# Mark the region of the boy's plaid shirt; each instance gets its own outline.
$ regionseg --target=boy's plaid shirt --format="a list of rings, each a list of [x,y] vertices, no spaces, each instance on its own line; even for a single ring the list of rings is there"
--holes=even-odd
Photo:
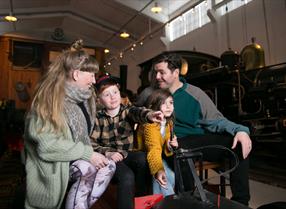
[[[137,123],[142,123],[149,122],[146,115],[151,111],[143,107],[125,106],[121,105],[119,113],[115,117],[111,117],[107,115],[104,109],[97,112],[96,117],[95,124],[93,132],[91,136],[91,143],[93,147],[94,151],[104,154],[107,152],[118,152],[122,154],[126,158],[128,151],[133,151],[133,146],[134,124]]]

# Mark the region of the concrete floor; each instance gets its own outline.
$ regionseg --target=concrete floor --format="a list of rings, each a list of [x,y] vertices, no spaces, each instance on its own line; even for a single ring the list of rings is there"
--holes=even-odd
[[[256,181],[250,179],[250,191],[251,199],[249,203],[249,206],[254,209],[255,209],[260,206],[274,202],[286,202],[286,189],[280,187],[274,186]],[[231,197],[231,193],[230,188],[231,187],[227,186],[226,191],[226,197],[230,198]],[[210,183],[218,183],[218,178],[210,179]],[[211,170],[209,175],[211,176],[209,177],[217,175],[217,173]]]
[[[251,195],[250,206],[252,208],[256,208],[262,205],[270,203],[275,202],[281,201],[286,202],[286,189],[281,188],[259,182],[252,180],[250,180],[250,191]]]

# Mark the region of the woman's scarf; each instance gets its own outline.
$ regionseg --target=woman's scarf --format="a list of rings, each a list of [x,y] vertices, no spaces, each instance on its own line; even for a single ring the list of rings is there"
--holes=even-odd
[[[67,122],[70,128],[75,142],[81,141],[85,144],[91,144],[90,141],[87,122],[83,112],[82,111],[78,104],[79,103],[83,102],[84,105],[87,111],[90,118],[91,124],[91,131],[92,131],[94,124],[94,118],[93,114],[95,111],[96,106],[95,103],[95,98],[93,98],[93,92],[91,89],[85,90],[71,84],[66,84],[65,89],[66,92],[64,108],[65,114],[66,114]]]

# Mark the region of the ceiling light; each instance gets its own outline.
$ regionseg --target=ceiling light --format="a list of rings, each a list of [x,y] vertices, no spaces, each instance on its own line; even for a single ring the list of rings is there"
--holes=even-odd
[[[10,22],[16,22],[17,20],[17,18],[11,14],[6,16],[5,15],[5,20],[9,21]]]
[[[162,11],[162,7],[158,6],[158,4],[156,1],[154,5],[151,9],[152,12],[157,14],[158,13]]]
[[[106,53],[106,54],[110,52],[110,50],[106,48],[105,50],[104,48],[104,53]]]
[[[17,21],[17,19],[14,15],[13,17],[13,4],[12,0],[10,0],[10,10],[9,15],[5,16],[5,18],[4,18],[6,21],[13,22]]]
[[[131,35],[129,34],[128,33],[124,31],[124,33],[123,31],[120,35],[121,38],[127,38]]]

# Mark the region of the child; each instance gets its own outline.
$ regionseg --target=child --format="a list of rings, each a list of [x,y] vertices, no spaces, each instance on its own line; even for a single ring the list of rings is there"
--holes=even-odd
[[[95,75],[99,67],[97,61],[82,50],[82,41],[80,40],[74,44],[72,49],[64,51],[50,66],[48,72],[44,75],[36,90],[35,95],[25,122],[25,132],[24,134],[25,142],[26,192],[25,209],[42,208],[50,208],[57,209],[61,208],[68,185],[71,169],[74,178],[78,180],[76,186],[72,186],[67,199],[66,209],[76,208],[87,209],[96,201],[106,188],[115,170],[115,164],[100,153],[94,152],[90,143],[89,133],[93,130],[95,110],[95,95],[92,87],[95,82]],[[86,185],[76,192],[77,185],[81,186]]]
[[[178,147],[176,136],[173,136],[173,112],[174,108],[173,103],[173,98],[171,94],[168,90],[158,89],[153,92],[148,98],[145,106],[155,111],[157,110],[162,112],[164,116],[163,122],[157,123],[147,124],[141,125],[138,129],[137,136],[139,149],[147,149],[147,160],[149,165],[150,171],[153,177],[153,193],[156,194],[161,193],[165,196],[174,194],[174,183],[175,185],[174,173],[167,163],[167,158],[172,155],[172,148]]]
[[[146,109],[121,105],[121,99],[118,82],[109,76],[104,76],[97,81],[96,87],[100,103],[103,105],[103,109],[96,114],[95,128],[92,135],[92,145],[95,151],[101,153],[116,163],[116,170],[114,176],[114,178],[117,183],[117,191],[118,209],[134,209],[134,197],[135,181],[136,183],[136,191],[138,196],[146,195],[147,187],[146,179],[148,172],[148,166],[145,153],[141,151],[133,151],[133,134],[134,130],[133,126],[134,122],[147,122],[150,120],[158,123],[162,118],[162,114],[160,111],[154,112]]]

